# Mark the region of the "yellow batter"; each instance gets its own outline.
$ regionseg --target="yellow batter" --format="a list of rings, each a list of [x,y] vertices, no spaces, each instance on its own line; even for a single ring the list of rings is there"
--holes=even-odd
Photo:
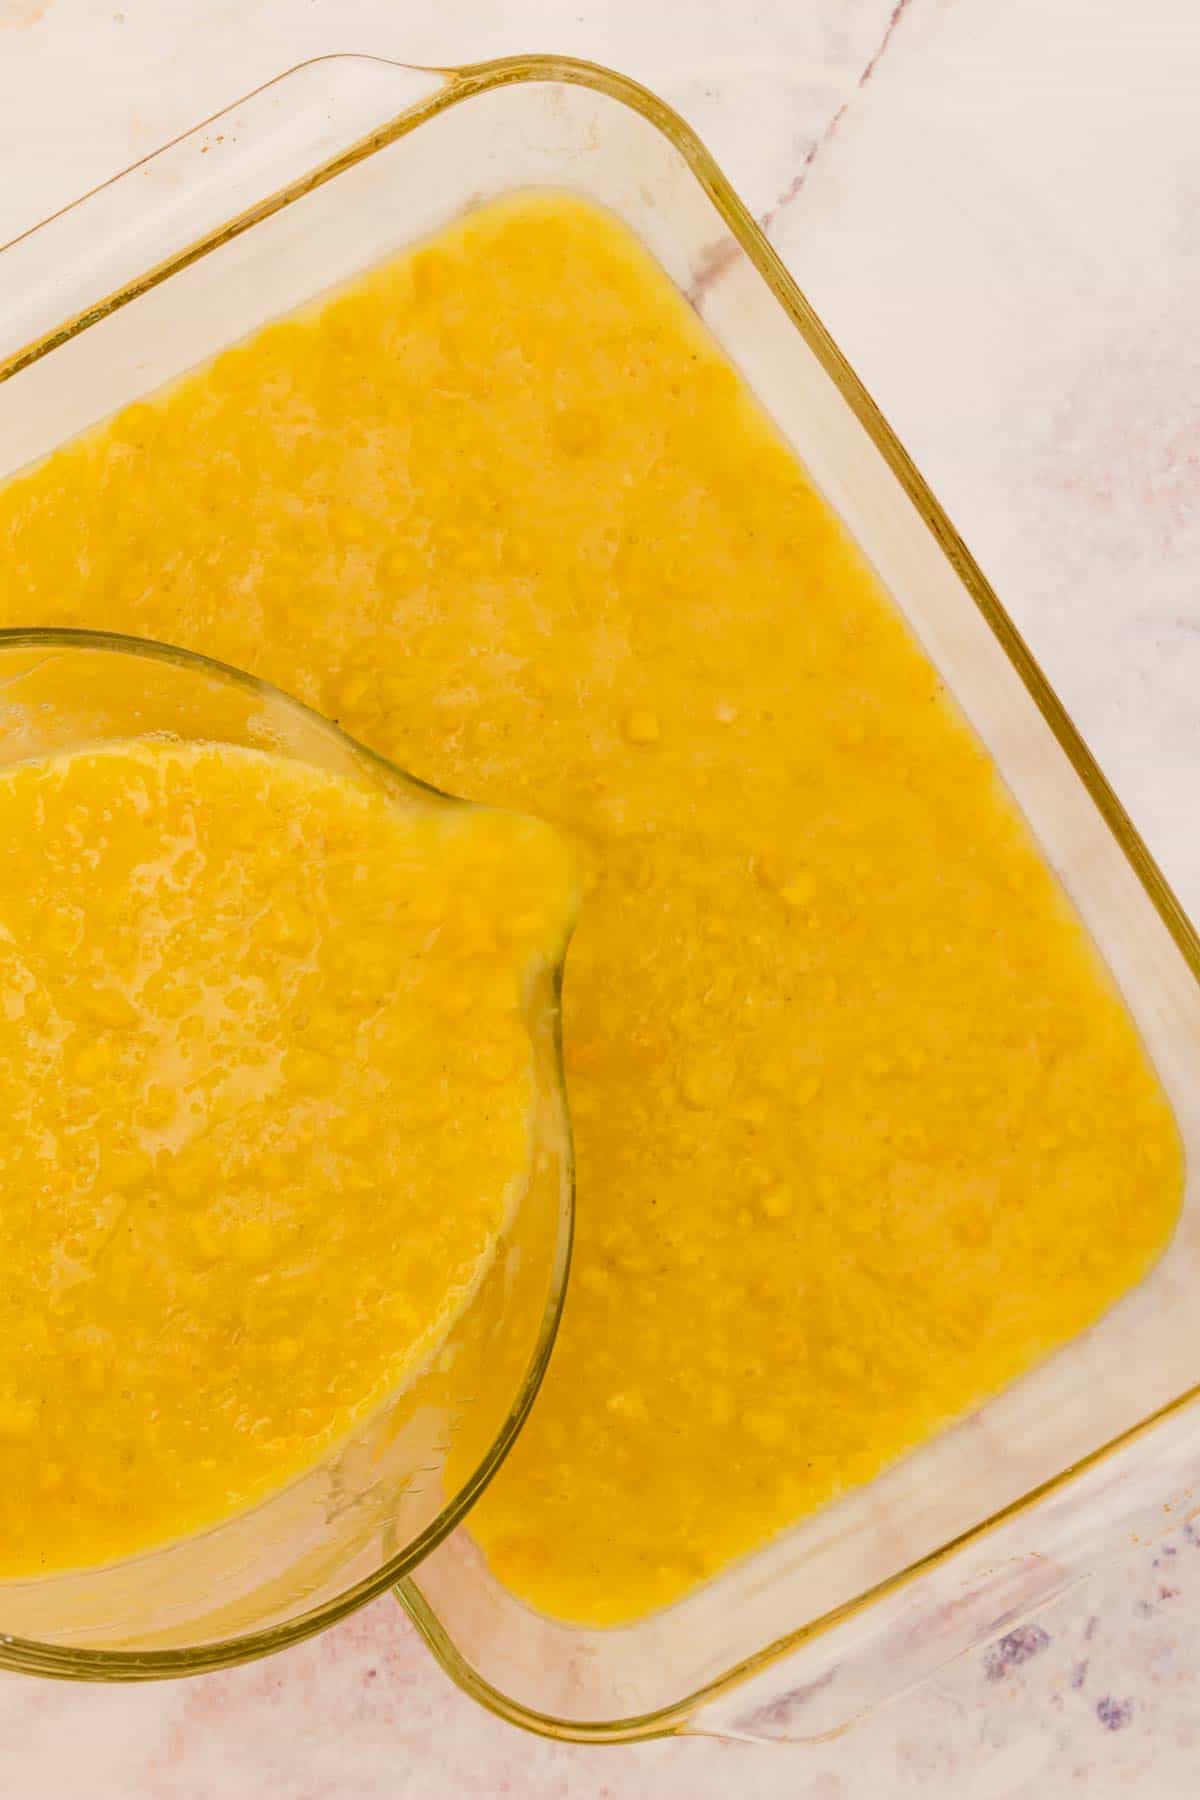
[[[585,909],[568,968],[564,1018],[578,1170],[578,1247],[563,1330],[535,1415],[471,1523],[501,1579],[546,1612],[600,1623],[644,1614],[895,1458],[1081,1330],[1146,1271],[1170,1235],[1181,1197],[1181,1152],[1165,1100],[1128,1017],[984,756],[941,694],[933,670],[794,459],[663,276],[618,225],[576,200],[534,195],[490,206],[306,315],[277,324],[153,402],[135,406],[0,493],[0,621],[111,625],[192,645],[272,676],[435,784],[546,816],[571,835],[585,864]]]
[[[476,809],[401,808],[370,788],[259,752],[143,740],[0,771],[0,1087],[5,1125],[0,1151],[0,1579],[108,1562],[234,1512],[308,1466],[426,1362],[474,1292],[526,1176],[533,1076],[520,990],[534,960],[556,954],[566,920],[570,881],[560,849],[545,827]]]

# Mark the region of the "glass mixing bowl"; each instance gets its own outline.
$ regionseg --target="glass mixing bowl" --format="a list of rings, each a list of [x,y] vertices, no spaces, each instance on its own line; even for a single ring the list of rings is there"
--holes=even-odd
[[[3,1663],[33,1672],[112,1679],[196,1672],[276,1649],[323,1627],[407,1574],[457,1524],[503,1460],[530,1407],[550,1354],[565,1290],[572,1226],[572,1156],[560,1054],[559,997],[564,940],[557,962],[536,976],[526,1012],[536,1071],[531,1176],[479,1291],[426,1370],[309,1471],[254,1507],[205,1531],[107,1567],[0,1584],[0,1643]],[[268,750],[325,770],[366,778],[400,806],[439,809],[466,805],[407,775],[289,696],[255,678],[191,653],[136,639],[79,630],[0,631],[0,765],[147,733]]]

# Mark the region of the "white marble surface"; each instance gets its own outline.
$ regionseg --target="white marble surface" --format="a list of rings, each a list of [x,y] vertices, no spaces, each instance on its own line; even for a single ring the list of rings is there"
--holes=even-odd
[[[1200,192],[1200,5],[1190,0],[808,0],[457,0],[0,0],[0,242],[263,79],[315,52],[351,48],[440,63],[527,49],[560,49],[614,63],[666,93],[705,134],[922,467],[1032,644],[1191,912],[1200,913]],[[370,1799],[374,1796],[688,1796],[998,1800],[1020,1796],[1191,1795],[1200,1753],[1200,1542],[1183,1533],[1155,1550],[1139,1548],[1044,1620],[826,1745],[762,1749],[695,1741],[596,1751],[537,1742],[489,1718],[448,1684],[388,1599],[319,1640],[272,1661],[192,1683],[103,1691],[0,1677],[0,1793],[28,1800]]]

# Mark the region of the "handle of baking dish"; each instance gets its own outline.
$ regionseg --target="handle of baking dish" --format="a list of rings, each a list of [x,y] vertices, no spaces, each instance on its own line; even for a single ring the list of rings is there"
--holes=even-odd
[[[24,366],[78,322],[153,284],[158,274],[251,224],[416,121],[456,82],[455,73],[356,55],[330,55],[296,66],[112,177],[0,249],[0,379]]]
[[[963,1654],[985,1651],[997,1669],[1025,1660],[1046,1646],[1050,1635],[1034,1619],[1112,1556],[1156,1542],[1174,1530],[1200,1538],[1200,1401],[1194,1396],[974,1534],[775,1654],[769,1653],[735,1685],[724,1687],[692,1712],[681,1729],[691,1733],[748,1741],[804,1741],[833,1735],[880,1704],[910,1691]]]

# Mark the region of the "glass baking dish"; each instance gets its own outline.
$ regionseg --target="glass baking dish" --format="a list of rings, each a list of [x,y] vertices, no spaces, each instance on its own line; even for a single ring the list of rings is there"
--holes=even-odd
[[[565,189],[598,202],[629,224],[689,300],[764,404],[871,562],[989,751],[1120,984],[1176,1112],[1189,1167],[1183,1215],[1170,1248],[1149,1278],[1088,1332],[953,1429],[680,1602],[632,1626],[578,1629],[542,1618],[504,1592],[461,1526],[398,1585],[397,1595],[451,1675],[485,1705],[546,1735],[612,1741],[687,1730],[750,1738],[803,1738],[829,1732],[1060,1594],[1132,1531],[1167,1527],[1200,1463],[1200,1309],[1193,1304],[1200,1258],[1200,941],[982,574],[857,379],[702,145],[669,107],[635,84],[595,65],[531,56],[449,71],[420,70],[365,57],[329,57],[293,70],[7,247],[0,258],[0,475],[491,196],[529,186]],[[109,1670],[113,1676],[181,1672],[157,1662]],[[0,1661],[23,1667],[20,1647],[0,1638]],[[327,1622],[312,1614],[291,1635]]]

